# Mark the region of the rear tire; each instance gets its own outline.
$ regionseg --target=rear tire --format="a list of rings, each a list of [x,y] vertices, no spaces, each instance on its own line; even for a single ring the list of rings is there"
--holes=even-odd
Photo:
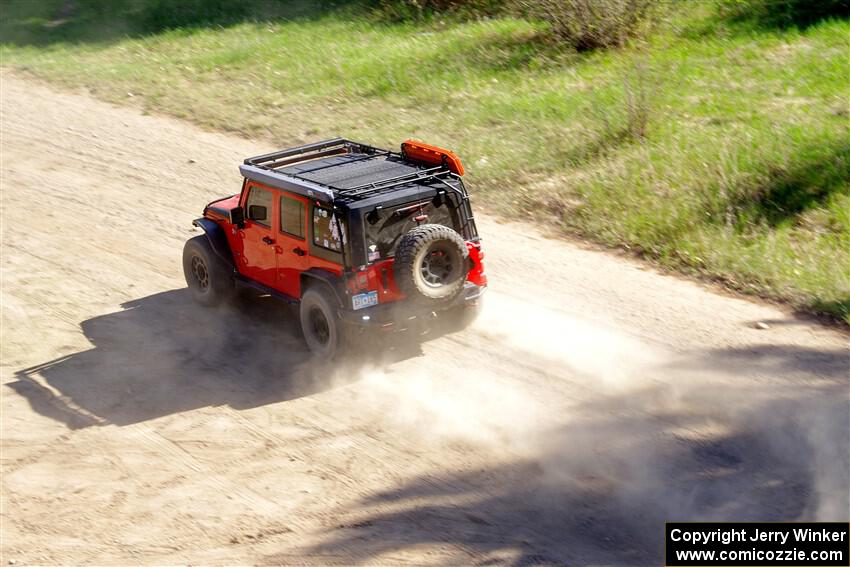
[[[224,263],[213,251],[205,235],[200,235],[190,239],[185,244],[182,257],[184,276],[194,300],[203,305],[213,306],[231,298],[235,287],[233,278]]]
[[[322,285],[308,288],[301,297],[299,313],[302,330],[305,340],[310,351],[325,358],[331,359],[346,351],[348,330],[342,321],[337,317],[338,309],[337,302]]]

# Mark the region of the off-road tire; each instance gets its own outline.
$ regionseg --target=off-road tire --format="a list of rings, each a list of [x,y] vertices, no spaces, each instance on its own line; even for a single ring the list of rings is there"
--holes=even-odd
[[[324,285],[318,284],[310,287],[303,293],[299,308],[299,316],[303,335],[310,351],[326,359],[332,359],[344,353],[349,343],[348,338],[349,330],[344,322],[337,317],[338,309],[338,304],[330,291]]]
[[[230,271],[221,259],[213,251],[205,235],[199,235],[188,240],[184,246],[182,259],[184,276],[194,300],[203,305],[210,306],[217,305],[233,296],[235,288],[234,280]]]
[[[462,291],[469,267],[468,260],[468,250],[462,237],[455,231],[445,226],[433,224],[424,224],[413,229],[403,236],[396,250],[394,264],[394,275],[397,286],[410,300],[425,304],[451,300]]]

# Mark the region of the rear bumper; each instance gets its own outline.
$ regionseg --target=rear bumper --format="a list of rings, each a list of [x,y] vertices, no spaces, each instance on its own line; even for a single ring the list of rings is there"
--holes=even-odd
[[[479,286],[470,282],[466,282],[462,291],[458,296],[447,302],[427,307],[411,306],[405,300],[383,304],[358,310],[340,310],[339,315],[343,321],[359,327],[368,328],[380,328],[386,330],[400,330],[417,321],[439,317],[441,312],[457,309],[470,308],[477,306],[486,290],[486,286]]]

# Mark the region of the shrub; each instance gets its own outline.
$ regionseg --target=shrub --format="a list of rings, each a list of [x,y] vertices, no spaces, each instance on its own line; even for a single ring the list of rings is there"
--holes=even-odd
[[[622,46],[626,40],[640,33],[642,26],[647,20],[653,4],[653,0],[517,0],[517,5],[520,11],[529,16],[546,21],[550,24],[552,32],[557,38],[579,51],[609,47]]]

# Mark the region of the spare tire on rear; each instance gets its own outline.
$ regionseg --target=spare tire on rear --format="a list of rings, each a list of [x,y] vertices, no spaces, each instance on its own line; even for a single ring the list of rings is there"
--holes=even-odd
[[[452,299],[460,293],[463,287],[469,267],[468,262],[468,250],[462,237],[452,229],[441,225],[425,224],[413,229],[403,236],[396,250],[394,264],[394,275],[396,284],[403,293],[413,300],[424,302],[436,302]]]

